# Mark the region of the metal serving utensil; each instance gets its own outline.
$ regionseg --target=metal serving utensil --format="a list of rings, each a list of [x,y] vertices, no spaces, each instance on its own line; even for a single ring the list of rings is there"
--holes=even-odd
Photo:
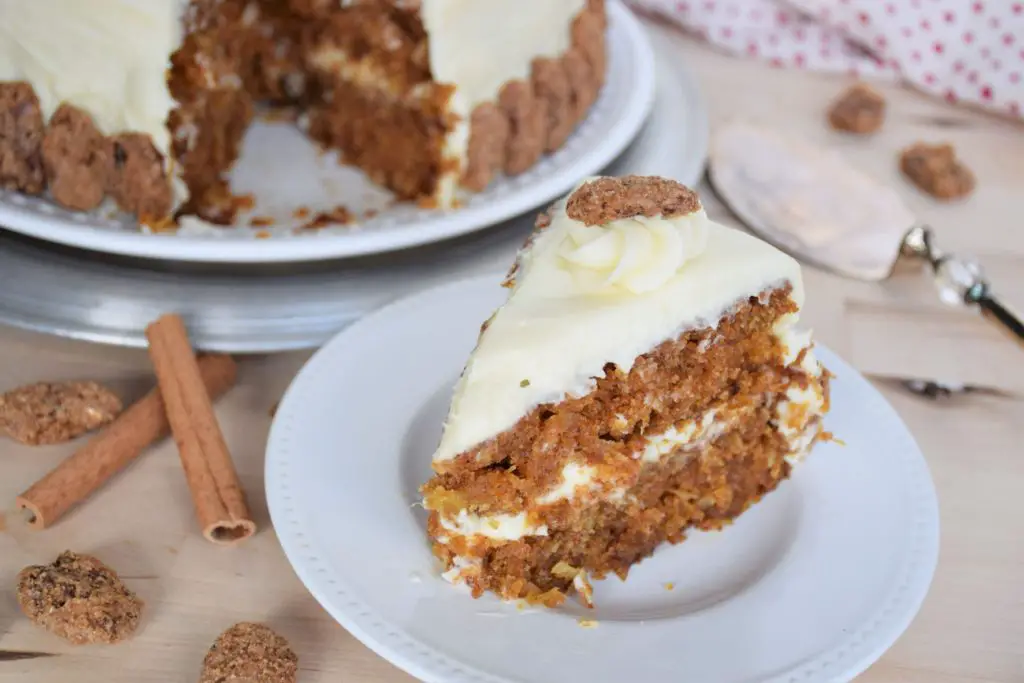
[[[930,270],[942,301],[951,305],[964,305],[974,308],[1024,348],[1024,321],[997,298],[977,263],[940,251],[930,227],[920,224],[895,191],[856,169],[838,154],[748,123],[731,123],[716,132],[711,142],[708,176],[717,194],[746,226],[763,238],[807,263],[847,277],[877,282],[887,279],[901,262],[922,262]],[[930,397],[948,394],[936,382],[904,382],[913,392]],[[953,393],[964,389],[954,386]]]

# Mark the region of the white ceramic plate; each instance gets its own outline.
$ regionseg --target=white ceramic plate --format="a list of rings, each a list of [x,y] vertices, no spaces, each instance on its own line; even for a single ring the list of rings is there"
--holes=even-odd
[[[389,195],[368,182],[360,172],[337,164],[334,155],[322,155],[289,124],[258,122],[248,132],[241,157],[231,176],[235,192],[253,194],[257,206],[240,219],[245,225],[231,229],[180,230],[175,234],[144,234],[132,218],[102,210],[90,213],[69,212],[47,200],[0,190],[0,225],[45,240],[93,250],[139,257],[211,262],[270,262],[326,259],[384,252],[432,242],[481,229],[534,209],[569,191],[581,178],[598,173],[610,163],[634,140],[652,106],[655,80],[654,56],[645,30],[626,8],[614,1],[609,4],[608,81],[587,118],[562,148],[527,172],[514,178],[499,178],[483,193],[468,196],[463,207],[452,211],[427,211],[408,203],[391,204]],[[378,213],[358,224],[294,232],[305,221],[294,218],[295,210],[305,208],[315,215],[341,205],[362,217],[369,209]],[[274,225],[255,229],[247,225],[250,216],[271,217]]]
[[[614,578],[595,583],[596,608],[591,612],[571,601],[558,610],[520,609],[487,596],[477,600],[441,580],[427,544],[417,488],[427,477],[452,387],[476,339],[480,324],[506,296],[497,276],[455,283],[400,301],[353,324],[322,349],[298,375],[277,412],[268,447],[266,481],[270,511],[283,548],[302,581],[325,609],[357,638],[402,669],[430,683],[605,683],[669,681],[703,683],[847,681],[877,659],[909,624],[927,592],[938,556],[938,514],[935,492],[922,454],[895,412],[864,378],[825,348],[819,357],[834,372],[833,409],[825,424],[847,444],[821,444],[779,489],[722,532],[697,533],[681,545],[664,547],[632,570],[626,583]],[[580,617],[597,619],[596,628],[582,628]]]

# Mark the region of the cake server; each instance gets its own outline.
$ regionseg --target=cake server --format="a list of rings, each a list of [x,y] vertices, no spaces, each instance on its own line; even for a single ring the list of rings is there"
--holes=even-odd
[[[858,171],[838,154],[748,123],[732,123],[717,131],[711,141],[708,176],[716,192],[742,222],[755,233],[804,262],[847,277],[871,281],[885,281],[902,261],[923,263],[932,274],[942,302],[974,308],[1024,348],[1024,321],[997,298],[978,263],[939,250],[932,229],[918,221],[894,190]]]

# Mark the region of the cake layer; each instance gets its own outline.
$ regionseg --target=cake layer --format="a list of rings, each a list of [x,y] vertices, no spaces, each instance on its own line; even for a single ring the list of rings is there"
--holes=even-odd
[[[572,460],[588,460],[611,466],[621,463],[631,468],[643,452],[645,435],[661,434],[687,420],[703,421],[708,411],[731,402],[750,401],[763,394],[784,392],[793,375],[807,373],[797,362],[809,356],[802,348],[791,352],[785,343],[793,338],[785,333],[797,310],[787,286],[734,301],[731,309],[710,327],[687,331],[631,359],[627,370],[608,363],[601,369],[593,390],[581,396],[537,405],[513,426],[457,458],[433,463],[438,474],[428,487],[458,492],[463,506],[476,506],[496,512],[514,512],[559,484],[561,470]]]
[[[443,177],[451,174],[453,169],[447,166],[444,153],[449,128],[454,125],[446,110],[447,91],[440,87],[428,87],[420,93],[397,99],[379,91],[342,83],[335,86],[329,106],[317,106],[308,111],[310,136],[325,146],[341,150],[344,161],[359,167],[376,183],[390,189],[401,200],[420,200],[435,196]]]
[[[788,476],[793,445],[773,425],[779,414],[766,406],[749,411],[706,446],[677,445],[655,461],[644,462],[633,485],[622,496],[598,497],[585,504],[564,504],[549,508],[543,525],[524,529],[505,527],[507,534],[460,533],[442,522],[442,517],[432,517],[430,530],[435,539],[435,551],[447,568],[444,575],[450,582],[467,584],[476,596],[489,589],[505,599],[526,599],[554,606],[572,591],[585,595],[589,578],[601,579],[612,572],[624,579],[631,565],[650,555],[661,542],[681,542],[690,528],[712,531],[729,523]],[[488,520],[480,526],[497,532]]]

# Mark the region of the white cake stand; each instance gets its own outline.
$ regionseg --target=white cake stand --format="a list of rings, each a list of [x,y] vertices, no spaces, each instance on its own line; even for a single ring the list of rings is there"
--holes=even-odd
[[[253,195],[256,207],[239,217],[240,226],[229,228],[188,224],[175,233],[151,234],[141,231],[133,217],[104,208],[93,212],[69,212],[46,199],[0,190],[0,223],[23,234],[74,247],[143,258],[222,263],[260,263],[323,260],[379,253],[431,243],[484,229],[540,206],[569,191],[583,177],[595,174],[616,158],[634,139],[649,114],[655,90],[652,48],[642,25],[621,3],[609,4],[608,71],[606,83],[596,104],[564,146],[518,177],[498,177],[484,193],[462,195],[460,208],[447,211],[422,209],[410,202],[393,202],[393,197],[368,181],[360,171],[340,165],[335,154],[323,154],[290,123],[259,121],[248,130],[240,157],[231,174],[234,191]],[[312,216],[334,212],[340,206],[356,218],[354,222],[311,230],[299,228]],[[260,228],[250,227],[249,220],[259,216]]]

